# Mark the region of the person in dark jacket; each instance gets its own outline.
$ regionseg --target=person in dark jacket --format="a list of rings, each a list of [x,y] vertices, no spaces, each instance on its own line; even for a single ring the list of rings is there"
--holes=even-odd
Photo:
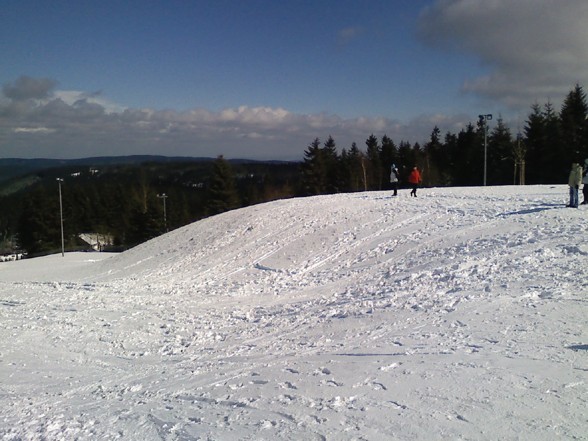
[[[420,173],[417,167],[415,166],[411,172],[409,176],[408,181],[411,185],[412,189],[410,193],[411,196],[417,197],[417,189],[419,185],[422,181],[422,178]]]
[[[394,190],[393,196],[397,196],[398,185],[399,181],[399,171],[395,164],[392,164],[391,169],[390,178],[390,182],[392,186],[393,192]]]

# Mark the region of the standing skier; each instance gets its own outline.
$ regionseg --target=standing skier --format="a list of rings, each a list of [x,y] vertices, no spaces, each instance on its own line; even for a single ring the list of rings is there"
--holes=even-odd
[[[410,193],[411,196],[417,197],[417,190],[418,186],[422,181],[422,177],[416,165],[411,172],[408,178],[408,182],[412,185],[412,189]]]
[[[395,164],[392,164],[391,168],[390,179],[393,191],[394,191],[393,196],[397,196],[398,185],[399,181],[399,171]]]
[[[578,193],[579,187],[582,182],[582,168],[579,163],[575,162],[572,165],[571,170],[569,176],[568,183],[570,190],[570,202],[568,207],[574,208],[578,208],[579,200]]]
[[[582,182],[583,184],[583,200],[582,205],[588,204],[588,159],[585,159],[584,165]]]

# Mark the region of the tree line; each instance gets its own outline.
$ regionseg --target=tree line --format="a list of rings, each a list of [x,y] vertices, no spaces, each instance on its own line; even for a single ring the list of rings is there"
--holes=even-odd
[[[302,166],[302,193],[306,195],[387,189],[391,164],[399,166],[403,182],[414,165],[423,172],[423,186],[475,186],[484,184],[484,164],[486,164],[486,185],[526,184],[554,184],[566,181],[571,162],[582,162],[588,155],[588,107],[585,93],[579,84],[565,97],[559,113],[549,101],[545,105],[534,104],[521,132],[515,135],[499,115],[494,125],[490,130],[489,118],[482,114],[477,122],[469,124],[457,134],[449,132],[443,136],[437,126],[433,128],[429,141],[422,145],[401,141],[398,145],[386,135],[379,138],[371,134],[365,142],[365,148],[361,149],[354,143],[347,149],[338,150],[334,139],[330,135],[322,145],[319,138],[314,138],[305,151]]]
[[[65,249],[70,250],[89,248],[78,236],[82,233],[94,233],[112,238],[113,244],[106,250],[117,251],[129,248],[171,230],[209,216],[240,207],[295,195],[294,187],[299,174],[298,163],[229,162],[220,155],[216,160],[185,163],[144,163],[136,165],[110,165],[96,169],[75,167],[47,169],[35,175],[35,183],[25,188],[0,197],[0,226],[0,253],[9,253],[15,249],[25,250],[30,256],[57,252],[61,245],[61,217],[63,217]],[[61,179],[62,210],[60,208],[57,178]],[[28,176],[22,179],[30,182],[32,177]]]

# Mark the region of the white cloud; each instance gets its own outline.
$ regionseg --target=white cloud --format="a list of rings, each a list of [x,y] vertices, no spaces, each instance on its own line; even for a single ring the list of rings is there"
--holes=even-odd
[[[42,99],[15,100],[5,96],[0,101],[0,150],[5,157],[39,157],[70,158],[94,156],[144,154],[159,154],[183,156],[201,156],[216,157],[219,153],[232,158],[239,157],[255,159],[301,159],[308,144],[317,137],[323,140],[332,135],[339,148],[350,148],[354,141],[362,148],[370,133],[380,137],[386,134],[396,141],[425,142],[436,123],[443,131],[459,127],[460,118],[442,122],[435,116],[418,118],[408,123],[380,117],[376,118],[362,117],[347,119],[331,114],[295,114],[283,108],[241,106],[216,112],[205,109],[194,109],[187,111],[124,108],[97,94],[92,94],[76,91],[54,91],[46,90]]]
[[[438,0],[434,5],[424,10],[420,20],[420,34],[429,44],[457,49],[475,55],[490,71],[487,76],[467,79],[462,88],[464,92],[498,101],[515,109],[527,109],[535,102],[556,101],[561,99],[578,83],[588,83],[588,2],[581,0]]]
[[[253,107],[241,106],[236,109],[225,109],[219,113],[220,120],[230,122],[237,123],[269,125],[280,124],[290,115],[289,112],[281,108],[274,109],[267,107]]]
[[[17,127],[13,129],[14,134],[15,133],[30,133],[34,134],[41,133],[51,133],[55,132],[55,129],[51,129],[46,127]]]
[[[68,90],[58,90],[53,93],[52,98],[60,99],[70,106],[80,105],[85,103],[96,104],[102,107],[106,113],[112,113],[124,111],[126,108],[106,98],[102,97],[100,92],[90,93]]]

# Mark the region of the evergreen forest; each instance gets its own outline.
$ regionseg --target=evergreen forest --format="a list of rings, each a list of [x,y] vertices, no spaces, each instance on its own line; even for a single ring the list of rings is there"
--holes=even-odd
[[[385,190],[389,188],[390,167],[393,163],[401,170],[401,185],[414,165],[422,171],[424,187],[457,186],[546,184],[565,184],[572,161],[583,164],[588,155],[588,106],[583,88],[578,84],[565,97],[559,110],[550,103],[532,105],[524,125],[515,135],[499,115],[482,115],[457,133],[442,133],[437,126],[433,128],[428,141],[423,145],[402,140],[397,143],[386,135],[380,137],[370,134],[361,147],[356,144],[340,148],[330,135],[323,142],[317,137],[306,147],[302,162],[229,161],[224,158],[163,161],[148,160],[134,163],[69,164],[49,167],[4,179],[0,186],[0,254],[23,250],[31,256],[61,251],[61,224],[65,250],[87,249],[79,237],[82,232],[111,236],[110,250],[124,250],[171,230],[212,215],[236,208],[283,198],[347,192]]]
[[[412,144],[406,141],[395,142],[385,135],[379,139],[372,134],[366,139],[363,149],[355,144],[339,151],[333,138],[329,136],[322,144],[318,137],[309,144],[304,153],[301,182],[303,195],[356,191],[383,190],[388,186],[391,165],[395,164],[400,170],[402,183],[415,165],[423,173],[423,186],[470,186],[485,185],[554,184],[566,183],[572,161],[583,164],[588,155],[588,108],[585,92],[578,84],[565,98],[559,113],[550,102],[543,105],[534,104],[521,132],[515,134],[499,115],[480,115],[480,120],[469,124],[458,133],[441,133],[438,127],[433,128],[429,140],[424,145]]]
[[[122,251],[171,230],[211,215],[239,207],[291,196],[295,194],[293,187],[298,178],[300,164],[283,162],[228,161],[220,156],[214,160],[204,159],[185,160],[174,162],[149,161],[127,164],[112,163],[93,166],[70,165],[45,169],[17,178],[12,178],[0,185],[0,254],[9,254],[17,250],[26,252],[30,256],[61,252],[61,218],[63,222],[64,247],[66,251],[89,249],[79,236],[82,232],[111,237],[111,242],[104,251]]]

